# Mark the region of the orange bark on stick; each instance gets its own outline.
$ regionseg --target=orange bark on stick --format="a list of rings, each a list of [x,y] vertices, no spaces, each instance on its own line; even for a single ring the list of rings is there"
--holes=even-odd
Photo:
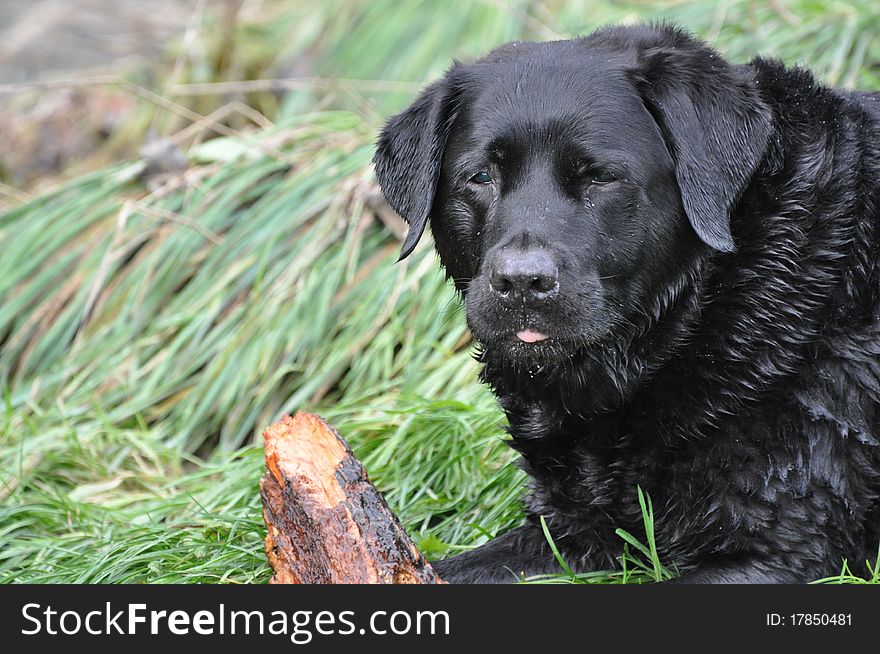
[[[379,492],[369,481],[365,469],[339,434],[317,415],[298,413],[292,418],[287,416],[264,431],[266,471],[260,484],[264,520],[268,529],[265,543],[268,560],[274,571],[271,583],[443,583],[409,538]]]

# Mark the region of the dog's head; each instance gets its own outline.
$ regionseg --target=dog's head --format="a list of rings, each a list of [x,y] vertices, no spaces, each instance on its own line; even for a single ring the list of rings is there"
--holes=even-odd
[[[428,87],[408,109],[391,119],[380,136],[375,161],[379,182],[389,203],[411,226],[400,257],[411,253],[429,220],[442,263],[466,299],[469,324],[477,341],[521,360],[595,344],[642,315],[679,269],[701,252],[732,252],[736,247],[731,231],[731,210],[761,161],[771,131],[770,116],[745,68],[732,67],[706,46],[673,29],[662,27],[617,27],[572,41],[507,44],[471,65],[456,64],[443,79]]]

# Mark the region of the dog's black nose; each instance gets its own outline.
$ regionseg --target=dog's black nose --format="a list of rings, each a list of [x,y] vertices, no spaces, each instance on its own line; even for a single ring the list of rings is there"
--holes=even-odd
[[[539,249],[531,249],[524,251],[503,251],[496,256],[490,274],[490,286],[503,303],[512,306],[524,305],[533,307],[541,304],[558,291],[558,267],[546,251]]]

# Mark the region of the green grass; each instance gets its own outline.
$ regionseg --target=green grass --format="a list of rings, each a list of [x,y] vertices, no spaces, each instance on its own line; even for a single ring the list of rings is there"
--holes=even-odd
[[[836,576],[817,580],[813,583],[850,584],[880,584],[880,547],[878,547],[877,555],[874,559],[873,563],[869,560],[864,563],[867,574],[859,571],[862,566],[856,566],[855,572],[848,561],[844,561],[840,574]]]
[[[244,98],[275,121],[274,126],[200,144],[185,142],[192,167],[148,189],[139,176],[143,163],[126,162],[79,176],[0,215],[0,386],[0,582],[261,582],[268,579],[258,492],[262,466],[259,431],[285,411],[314,410],[339,427],[426,555],[434,558],[472,547],[518,523],[524,479],[503,439],[503,419],[489,392],[480,386],[463,317],[427,243],[403,264],[395,264],[398,243],[374,210],[376,189],[369,164],[373,140],[383,118],[409,100],[420,84],[439,75],[454,57],[468,59],[510,38],[546,39],[584,32],[606,23],[641,18],[676,19],[739,61],[760,53],[808,63],[827,82],[880,89],[880,41],[870,39],[880,18],[880,5],[870,0],[850,3],[780,2],[509,2],[443,3],[376,1],[366,2],[266,2],[263,14],[240,22],[233,73],[282,74],[282,61],[307,61],[312,81],[280,99],[264,92]],[[644,582],[667,578],[670,572],[656,556],[650,500],[641,494],[645,534],[621,533],[621,570],[603,573],[542,578],[534,582]],[[175,83],[211,81],[188,53],[173,52],[185,64]],[[179,117],[154,123],[167,131],[179,128]],[[187,104],[186,88],[177,88],[174,101]],[[191,110],[212,110],[192,97]],[[857,579],[846,569],[837,582]]]

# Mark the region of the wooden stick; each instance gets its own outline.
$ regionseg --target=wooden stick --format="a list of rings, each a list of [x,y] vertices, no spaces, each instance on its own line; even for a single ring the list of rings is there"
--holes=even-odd
[[[319,417],[308,413],[298,413],[292,418],[287,416],[264,431],[266,471],[260,485],[264,518],[268,531],[265,541],[268,560],[274,571],[271,583],[443,583],[409,538],[377,489],[369,482],[365,469],[336,431]]]

